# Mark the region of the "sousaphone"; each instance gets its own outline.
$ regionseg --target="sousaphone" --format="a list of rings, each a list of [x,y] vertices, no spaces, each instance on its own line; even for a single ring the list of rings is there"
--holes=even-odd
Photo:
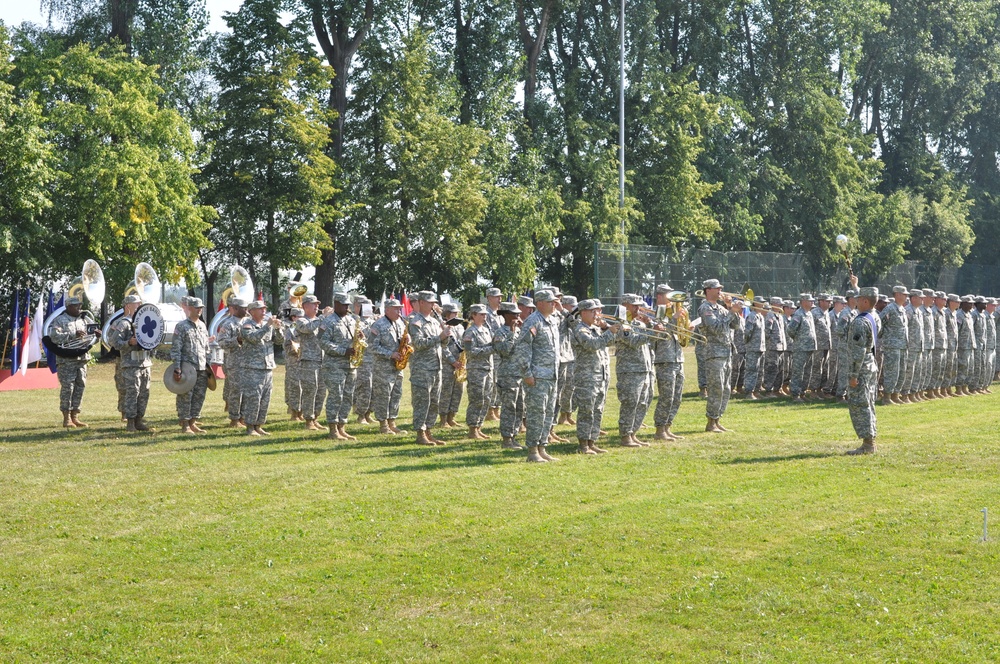
[[[141,299],[143,305],[149,304],[156,308],[156,312],[162,325],[163,319],[162,313],[157,305],[161,303],[162,291],[162,285],[155,270],[149,263],[141,262],[135,268],[133,280],[129,283],[124,292],[123,296],[138,295]],[[124,316],[124,310],[120,307],[108,319],[103,328],[102,344],[106,350],[110,351],[111,347],[108,341],[109,332],[113,324]],[[139,338],[141,348],[148,350],[155,350],[155,346],[147,349]],[[163,334],[159,334],[157,345],[162,341]],[[153,337],[146,337],[148,342]],[[151,310],[147,307],[146,312]]]
[[[53,311],[46,319],[43,325],[43,344],[47,351],[63,357],[80,357],[88,353],[99,340],[97,332],[100,328],[91,311],[87,309],[81,310],[81,317],[87,322],[87,334],[60,346],[55,344],[50,337],[51,326],[57,317],[67,310],[65,305]],[[76,297],[86,301],[89,306],[99,308],[103,303],[106,291],[106,284],[102,269],[96,261],[89,259],[83,265],[81,276],[71,282],[65,294],[65,298]]]

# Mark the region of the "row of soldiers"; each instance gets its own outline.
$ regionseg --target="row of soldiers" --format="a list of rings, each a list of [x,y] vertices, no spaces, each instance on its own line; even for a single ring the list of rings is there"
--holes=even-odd
[[[987,392],[999,369],[996,357],[997,299],[970,295],[962,297],[928,289],[909,289],[900,285],[894,288],[892,301],[883,294],[875,308],[883,324],[877,356],[883,405]],[[846,342],[850,323],[857,314],[857,290],[851,289],[843,296],[800,294],[798,307],[789,299],[756,297],[747,306],[737,300],[744,322],[743,333],[734,335],[732,388],[752,400],[787,395],[798,401],[819,398],[846,400],[847,386]],[[700,386],[704,393],[708,383],[701,366],[704,348],[698,348]]]

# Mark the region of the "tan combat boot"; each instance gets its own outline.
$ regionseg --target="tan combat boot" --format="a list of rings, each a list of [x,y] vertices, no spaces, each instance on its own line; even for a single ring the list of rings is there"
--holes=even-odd
[[[588,441],[584,440],[579,440],[578,453],[584,454],[595,455],[598,453],[589,447]]]
[[[63,420],[63,426],[67,428],[75,428],[75,424],[72,421],[70,411],[62,411],[64,419]]]
[[[715,424],[715,420],[712,418],[707,418],[707,422],[705,432],[713,432],[717,431]]]
[[[665,433],[669,436],[674,440],[680,440],[684,439],[684,437],[674,433],[671,430],[672,422],[668,422],[665,426]]]
[[[624,428],[620,428],[619,432],[620,436],[620,442],[621,446],[626,447],[635,448],[643,446],[633,439],[633,435]]]
[[[638,439],[635,433],[631,433],[631,438],[632,442],[642,447],[649,447],[650,444]]]
[[[572,426],[576,426],[577,422],[575,420],[572,416],[572,413],[568,413],[567,420],[567,424],[571,425]]]
[[[523,446],[519,445],[514,438],[508,437],[503,437],[501,447],[503,449],[516,450],[520,450],[524,449]]]
[[[189,420],[181,419],[179,421],[181,428],[181,432],[184,434],[189,434],[194,435],[195,432],[191,430]]]
[[[479,438],[476,432],[476,427],[472,426],[469,426],[468,429],[467,439],[478,440]]]
[[[526,460],[527,462],[540,463],[544,463],[547,461],[539,453],[540,446],[528,446],[528,454]]]
[[[336,423],[328,423],[328,438],[332,440],[344,440],[339,431],[339,429]]]
[[[262,436],[270,436],[271,434],[267,431],[263,429],[261,425],[255,425],[254,428],[257,433]]]
[[[481,427],[476,427],[476,431],[477,437],[481,440],[492,440],[492,439],[489,435],[484,434]]]
[[[732,431],[724,427],[721,423],[721,418],[719,418],[715,420],[715,425],[718,431],[723,432],[729,432]]]
[[[538,453],[541,457],[543,459],[547,462],[554,462],[559,460],[553,457],[548,454],[544,445],[539,445],[537,448]]]
[[[488,408],[486,416],[484,421],[497,421],[499,418],[497,414],[497,409],[490,407],[492,408]]]
[[[323,426],[319,425],[317,419],[313,418],[314,419],[307,419],[305,429],[308,430],[316,430],[323,431]]]
[[[338,430],[340,434],[345,440],[352,441],[356,441],[357,438],[347,433],[345,429],[346,425],[343,423],[338,423]]]
[[[238,419],[230,419],[228,426],[230,428],[238,428],[240,425],[240,420]]]
[[[392,432],[398,435],[403,433],[403,431],[397,427],[395,419],[387,419],[387,423],[389,427]]]
[[[127,423],[126,432],[137,432],[138,430],[135,425],[135,418],[126,418]]]
[[[673,440],[667,433],[665,426],[660,425],[656,427],[656,432],[654,436],[654,440],[665,441]]]
[[[602,454],[608,451],[597,446],[595,441],[588,440],[588,445],[591,450],[598,454]]]
[[[877,449],[873,438],[864,438],[862,444],[859,448],[846,452],[846,455],[863,455],[876,453]]]
[[[191,430],[195,433],[207,433],[204,429],[199,426],[195,419],[191,419],[189,422],[189,426]]]
[[[256,437],[260,437],[261,435],[251,424],[246,427],[246,435]]]
[[[457,413],[449,413],[447,418],[447,422],[450,427],[456,428],[460,427],[460,426],[455,419]]]
[[[385,435],[397,435],[389,428],[388,423],[385,419],[379,422],[380,428],[379,433]]]
[[[364,414],[360,413],[357,414],[356,424],[361,425],[366,423]]]
[[[135,418],[135,427],[137,431],[146,432],[151,431],[155,431],[145,422],[144,417]]]
[[[74,425],[79,428],[87,428],[89,425],[80,421],[79,417],[80,411],[78,410],[71,410],[71,420]]]
[[[438,425],[442,427],[450,427],[451,426],[447,419],[447,414],[441,413],[439,416],[439,421]]]
[[[426,430],[418,430],[416,433],[416,444],[420,445],[429,446],[433,446],[436,444],[429,438]]]
[[[378,424],[377,420],[375,420],[373,415],[373,411],[370,410],[365,413],[365,422],[368,424]]]

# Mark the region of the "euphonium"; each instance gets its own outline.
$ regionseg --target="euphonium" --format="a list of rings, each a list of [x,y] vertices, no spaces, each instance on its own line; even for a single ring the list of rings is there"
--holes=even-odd
[[[397,351],[399,355],[399,359],[395,361],[395,369],[399,371],[405,370],[408,364],[411,355],[413,351],[413,347],[409,345],[410,336],[409,338],[408,326],[404,326],[404,331],[401,337]]]
[[[455,383],[464,383],[467,379],[466,355],[466,351],[464,350],[460,352],[458,359],[459,365],[454,372]]]
[[[690,320],[687,310],[681,302],[675,303],[675,325],[678,329],[677,334],[677,338],[678,344],[682,347],[686,347],[691,339],[693,331],[689,328]]]
[[[351,347],[354,351],[350,359],[350,364],[351,368],[359,368],[362,363],[366,349],[368,345],[364,337],[365,335],[361,325],[357,323],[356,328]]]

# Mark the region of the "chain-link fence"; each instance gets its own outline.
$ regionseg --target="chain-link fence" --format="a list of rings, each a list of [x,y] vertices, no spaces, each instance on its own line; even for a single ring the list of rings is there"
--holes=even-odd
[[[696,249],[679,252],[662,246],[597,244],[595,248],[595,295],[607,303],[617,303],[620,292],[651,296],[657,283],[668,283],[672,288],[692,293],[700,288],[703,281],[710,278],[718,278],[728,292],[742,292],[748,286],[758,295],[792,298],[803,292],[821,292],[842,293],[849,286],[846,266],[831,276],[819,282],[807,271],[803,254],[760,252],[719,252]],[[900,284],[910,287],[932,287],[936,290],[961,294],[970,293],[1000,297],[1000,267],[968,264],[958,268],[944,268],[935,275],[933,270],[917,261],[907,261],[890,270],[874,284],[881,290],[891,291],[892,286]]]

